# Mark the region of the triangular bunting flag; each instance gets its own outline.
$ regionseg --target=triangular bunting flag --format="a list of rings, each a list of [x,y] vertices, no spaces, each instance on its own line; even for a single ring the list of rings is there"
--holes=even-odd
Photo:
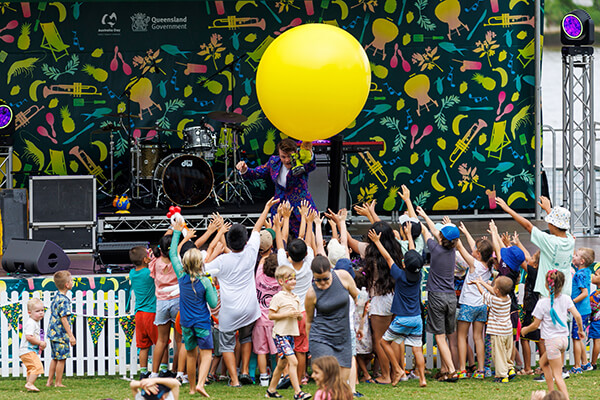
[[[76,318],[76,314],[70,314],[70,318],[69,318],[72,330],[75,325]]]
[[[22,307],[20,303],[11,303],[13,304],[8,304],[1,307],[1,308],[12,328],[17,334],[21,335],[22,311]]]
[[[97,344],[100,335],[104,326],[105,320],[105,318],[101,317],[95,317],[89,316],[88,319],[88,324],[91,336],[94,343],[95,344]]]
[[[127,316],[121,317],[119,318],[119,322],[126,336],[126,340],[127,344],[130,344],[133,338],[133,337],[135,330],[135,319],[133,315],[129,315]]]

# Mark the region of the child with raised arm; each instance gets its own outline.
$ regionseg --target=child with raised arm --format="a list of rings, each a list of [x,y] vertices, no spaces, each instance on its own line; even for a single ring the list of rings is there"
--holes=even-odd
[[[150,261],[149,250],[143,246],[137,246],[130,249],[129,256],[134,268],[130,270],[129,275],[132,290],[135,295],[135,323],[136,345],[139,349],[140,379],[148,378],[150,374],[148,371],[148,357],[150,348],[157,343],[158,333],[157,327],[154,323],[156,314],[156,300],[154,279],[150,275],[150,271],[148,265]]]
[[[227,244],[231,252],[223,254],[205,265],[205,272],[218,278],[220,287],[221,305],[219,321],[220,334],[219,341],[221,352],[230,377],[230,386],[241,387],[240,381],[245,384],[254,384],[249,374],[249,365],[252,348],[252,332],[255,321],[260,317],[260,310],[256,294],[256,289],[254,277],[254,270],[260,246],[260,231],[272,206],[279,204],[279,199],[272,198],[266,204],[255,224],[249,239],[246,227],[235,223],[228,231],[226,236]],[[237,331],[241,350],[241,373],[238,380],[237,366],[234,351]]]
[[[71,301],[66,295],[68,291],[72,289],[73,285],[73,279],[69,271],[57,271],[53,277],[54,281],[59,293],[56,294],[51,305],[51,315],[48,328],[48,339],[50,340],[52,355],[52,360],[50,366],[48,378],[46,386],[51,386],[56,375],[55,387],[65,387],[62,383],[62,379],[66,362],[66,358],[70,357],[70,346],[76,346],[76,339],[72,332],[69,318],[72,313]]]
[[[391,271],[391,275],[395,281],[395,290],[391,310],[395,317],[382,338],[382,346],[391,362],[392,370],[392,385],[395,386],[405,374],[391,345],[392,341],[400,344],[404,343],[412,348],[421,388],[426,386],[424,357],[422,350],[422,341],[423,327],[421,315],[421,293],[420,286],[423,261],[421,255],[414,250],[414,243],[410,234],[410,226],[404,226],[405,233],[408,237],[409,249],[404,255],[401,269],[395,262],[380,240],[381,233],[377,234],[374,230],[370,230],[368,235],[385,259]]]
[[[576,322],[579,336],[583,339],[585,338],[581,316],[570,297],[561,293],[565,283],[565,275],[559,271],[554,269],[547,272],[544,277],[546,289],[550,295],[539,300],[533,312],[534,322],[521,330],[522,334],[526,334],[540,327],[541,338],[545,340],[546,351],[539,361],[540,365],[544,371],[545,379],[549,391],[554,390],[554,381],[558,389],[565,395],[568,400],[569,396],[562,374],[562,355],[567,348],[569,331],[567,325],[567,313],[570,312]]]
[[[592,271],[589,267],[594,262],[595,254],[592,249],[583,247],[576,250],[573,259],[573,265],[577,270],[572,279],[572,288],[571,297],[577,309],[581,316],[583,323],[584,331],[588,331],[591,311],[590,295]],[[573,340],[574,364],[570,372],[574,374],[579,374],[593,369],[587,358],[586,343],[582,341],[575,326],[573,326],[571,336]]]
[[[484,342],[484,330],[488,317],[487,307],[484,303],[482,295],[475,286],[468,284],[480,278],[485,282],[490,280],[493,268],[497,261],[493,256],[493,244],[488,240],[483,238],[475,241],[461,221],[459,226],[460,230],[467,239],[471,252],[467,251],[459,238],[457,245],[458,250],[468,266],[463,287],[459,299],[460,306],[457,319],[459,362],[459,379],[468,378],[466,367],[469,328],[473,326],[473,336],[477,357],[478,371],[471,376],[477,379],[484,379],[485,375],[484,366],[485,349]]]
[[[204,397],[210,397],[204,388],[212,357],[213,344],[211,330],[211,319],[210,312],[207,306],[216,307],[217,303],[217,295],[216,290],[209,279],[204,273],[204,257],[201,251],[195,248],[188,249],[181,261],[178,251],[178,244],[184,225],[182,221],[177,221],[174,226],[172,240],[169,253],[172,265],[178,279],[180,294],[179,298],[180,306],[180,319],[183,343],[187,352],[186,359],[187,372],[190,386],[190,394],[195,394],[198,390]],[[200,352],[200,363],[197,387],[196,384],[196,367],[198,356],[198,348]],[[219,234],[223,235],[230,225],[225,224],[219,230]]]
[[[452,224],[446,224],[439,230],[421,207],[417,207],[417,214],[425,219],[429,228],[422,226],[423,235],[431,255],[431,261],[428,279],[426,285],[428,296],[429,311],[427,315],[426,330],[435,335],[442,361],[442,375],[439,380],[449,382],[456,382],[458,378],[452,359],[451,353],[446,337],[455,331],[457,301],[454,286],[454,270],[456,259],[456,253],[455,249],[460,233],[457,227]]]
[[[309,349],[308,341],[306,331],[306,322],[305,299],[307,293],[312,284],[313,274],[310,267],[315,255],[314,250],[311,245],[313,235],[312,224],[310,229],[306,229],[306,225],[307,215],[311,209],[308,202],[302,202],[300,214],[305,227],[306,235],[304,240],[299,237],[290,240],[287,245],[287,256],[284,247],[285,232],[290,213],[290,205],[286,202],[280,206],[283,218],[278,226],[275,227],[278,265],[289,265],[294,268],[296,276],[296,284],[293,291],[300,299],[300,311],[302,312],[303,318],[298,321],[300,335],[294,341],[294,348],[298,361],[298,375],[301,381],[305,380],[306,364],[306,356]],[[288,379],[283,379],[286,383]]]
[[[483,303],[489,307],[489,313],[486,333],[491,336],[492,352],[492,357],[495,367],[495,382],[505,383],[509,382],[509,372],[513,367],[512,357],[513,347],[512,326],[510,320],[510,314],[511,300],[508,294],[512,287],[512,282],[510,278],[503,276],[498,276],[494,281],[492,286],[485,282],[479,277],[475,280],[468,283],[472,285],[476,284],[479,291],[483,297]]]
[[[300,310],[300,298],[295,294],[292,291],[296,283],[296,272],[291,266],[283,265],[278,267],[275,273],[275,277],[282,289],[271,299],[269,310],[269,319],[274,321],[272,337],[277,349],[279,359],[277,365],[274,369],[270,384],[266,392],[266,397],[271,398],[279,398],[283,397],[276,391],[277,384],[286,366],[289,364],[289,377],[295,393],[294,400],[306,400],[312,397],[311,395],[302,391],[300,387],[297,370],[298,361],[293,350],[294,346],[294,337],[299,336],[298,320],[302,319],[302,313]]]
[[[497,197],[496,200],[497,205],[510,215],[525,229],[531,233],[531,242],[540,249],[539,271],[534,290],[543,297],[549,297],[549,293],[545,286],[545,277],[548,271],[552,269],[557,269],[563,273],[566,279],[563,294],[570,296],[572,283],[571,275],[570,271],[575,242],[573,237],[568,231],[570,224],[570,213],[567,209],[558,206],[551,208],[549,198],[541,196],[538,204],[548,213],[544,219],[548,224],[548,229],[550,233],[543,232],[526,219],[510,208],[503,199]]]
[[[38,353],[46,348],[46,342],[40,339],[40,321],[42,321],[44,316],[44,307],[43,302],[39,299],[35,298],[28,301],[27,307],[29,318],[23,327],[23,335],[20,347],[20,358],[27,370],[27,375],[25,387],[28,391],[39,392],[39,389],[35,386],[35,382],[38,376],[44,373],[44,369],[39,357]]]

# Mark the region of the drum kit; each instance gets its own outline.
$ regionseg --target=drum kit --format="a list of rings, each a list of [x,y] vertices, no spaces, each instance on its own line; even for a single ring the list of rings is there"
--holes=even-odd
[[[142,131],[155,131],[157,136],[135,137],[131,139],[131,170],[130,188],[133,199],[141,199],[150,198],[155,201],[156,207],[174,204],[183,207],[196,207],[211,197],[218,207],[223,203],[240,203],[244,200],[252,201],[252,197],[235,166],[239,158],[238,136],[242,134],[244,129],[240,124],[248,120],[244,115],[222,111],[207,113],[206,117],[222,123],[220,135],[202,120],[200,126],[187,127],[181,131],[183,138],[183,147],[174,149],[161,140],[165,133],[180,131],[155,127],[135,127]],[[119,127],[109,124],[103,131],[110,131],[111,179],[101,187],[101,191],[114,196],[114,145],[113,136]],[[215,185],[215,177],[212,169],[218,161],[223,161],[224,169],[224,179],[219,185]],[[107,114],[106,116],[119,118],[121,127],[125,128],[123,119],[129,117],[125,114]],[[158,142],[148,142],[156,137]],[[230,154],[233,161],[230,168]]]

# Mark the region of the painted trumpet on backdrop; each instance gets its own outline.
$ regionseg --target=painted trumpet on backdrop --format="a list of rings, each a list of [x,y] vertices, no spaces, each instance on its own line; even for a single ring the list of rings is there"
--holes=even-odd
[[[484,26],[497,26],[508,27],[514,25],[519,25],[526,24],[535,27],[535,16],[519,15],[512,15],[505,13],[498,16],[492,16],[488,18],[487,23],[484,23]]]
[[[45,86],[43,89],[43,95],[45,99],[50,95],[54,94],[59,95],[71,95],[75,97],[79,97],[83,95],[102,95],[102,93],[97,92],[97,87],[89,85],[84,85],[78,82],[71,84],[66,84],[52,85],[49,87]]]
[[[226,18],[222,18],[213,20],[212,26],[209,26],[209,29],[222,28],[226,28],[232,30],[240,28],[253,27],[259,27],[264,31],[266,27],[266,23],[264,18],[250,17],[243,17],[229,16]]]
[[[474,123],[464,135],[456,144],[456,146],[449,158],[451,162],[450,166],[451,168],[460,157],[468,148],[471,142],[478,134],[480,130],[488,126],[486,122],[482,119],[478,119],[478,122]]]
[[[384,189],[387,189],[386,184],[388,182],[388,178],[383,170],[381,162],[375,160],[369,151],[363,152],[365,153],[360,152],[358,153],[367,165],[369,172],[373,175],[379,180],[382,185]]]
[[[30,122],[31,118],[44,108],[44,106],[38,107],[37,105],[33,105],[26,110],[19,112],[15,117],[15,131],[26,125]]]
[[[74,146],[68,153],[79,159],[79,160],[91,175],[98,177],[100,182],[104,182],[108,180],[104,175],[100,166],[97,166],[85,151],[81,150],[78,146]]]

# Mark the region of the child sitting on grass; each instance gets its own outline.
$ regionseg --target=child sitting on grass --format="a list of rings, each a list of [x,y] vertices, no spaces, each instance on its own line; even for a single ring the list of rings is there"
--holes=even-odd
[[[173,378],[147,378],[139,381],[134,380],[130,382],[130,387],[134,396],[134,399],[139,400],[147,399],[148,400],[179,400],[179,392],[180,384],[178,380]]]

